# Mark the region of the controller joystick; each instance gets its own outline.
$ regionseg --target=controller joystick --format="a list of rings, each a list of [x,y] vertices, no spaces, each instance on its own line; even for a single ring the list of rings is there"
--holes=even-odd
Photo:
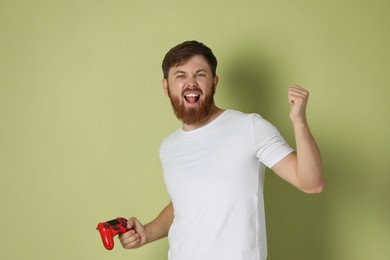
[[[103,222],[99,223],[96,229],[99,231],[102,239],[103,244],[107,250],[112,250],[114,246],[114,242],[113,237],[119,234],[125,233],[129,230],[127,227],[127,220],[124,218],[118,217],[118,218],[105,222]]]

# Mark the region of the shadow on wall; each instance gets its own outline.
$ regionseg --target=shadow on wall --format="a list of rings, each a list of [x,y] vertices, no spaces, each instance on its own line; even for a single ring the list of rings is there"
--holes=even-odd
[[[323,195],[306,195],[285,182],[267,169],[265,184],[265,199],[268,245],[268,260],[286,259],[297,260],[311,259],[322,260],[329,259],[324,245],[325,241],[324,235],[326,227],[323,217],[324,208]],[[292,136],[292,128],[288,116],[288,108],[287,97],[287,89],[280,77],[282,71],[270,54],[260,52],[259,48],[244,48],[233,53],[224,73],[227,78],[224,86],[227,97],[233,108],[248,113],[257,113],[278,127],[282,135],[286,134]],[[292,142],[286,138],[289,143],[294,146]],[[280,102],[286,102],[287,106],[283,104]]]
[[[226,78],[226,85],[224,85],[225,90],[234,107],[243,112],[250,113],[254,112],[262,115],[263,117],[267,118],[272,115],[273,90],[276,86],[272,80],[272,73],[269,64],[264,56],[255,55],[247,52],[248,53],[239,53],[231,55],[234,57],[228,66],[227,71],[224,73]]]

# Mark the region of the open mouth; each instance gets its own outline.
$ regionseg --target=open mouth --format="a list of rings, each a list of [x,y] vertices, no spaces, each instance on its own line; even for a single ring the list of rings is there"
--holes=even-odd
[[[188,93],[184,95],[185,100],[189,103],[192,104],[194,104],[198,102],[200,98],[200,94],[194,93]]]

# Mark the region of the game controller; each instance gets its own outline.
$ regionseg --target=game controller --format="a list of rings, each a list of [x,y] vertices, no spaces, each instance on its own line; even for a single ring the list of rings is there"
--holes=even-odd
[[[105,222],[103,222],[99,223],[96,229],[99,231],[102,239],[103,244],[107,250],[112,250],[114,246],[114,239],[113,241],[114,236],[127,232],[129,230],[127,227],[127,220],[124,218],[118,217],[118,218]]]

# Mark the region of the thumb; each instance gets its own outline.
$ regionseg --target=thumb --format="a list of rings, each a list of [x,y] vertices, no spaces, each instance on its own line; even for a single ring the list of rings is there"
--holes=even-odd
[[[144,232],[144,227],[140,222],[139,220],[134,217],[130,218],[127,222],[127,228],[129,229],[133,229],[136,233],[141,234]]]

